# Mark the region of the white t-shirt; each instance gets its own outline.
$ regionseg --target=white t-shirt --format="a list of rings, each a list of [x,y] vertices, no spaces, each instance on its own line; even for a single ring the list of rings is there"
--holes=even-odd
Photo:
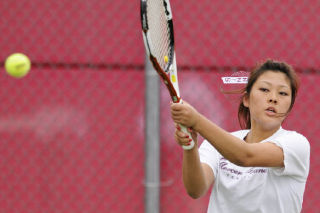
[[[209,165],[213,171],[215,179],[209,202],[208,213],[300,213],[302,206],[304,190],[309,171],[310,157],[310,146],[308,140],[302,135],[293,131],[288,131],[280,128],[275,134],[260,142],[270,142],[274,143],[283,149],[284,155],[284,168],[266,167],[241,167],[234,164],[225,159],[209,142],[204,141],[199,148],[200,158],[201,162]],[[243,140],[250,130],[241,130],[231,134]]]

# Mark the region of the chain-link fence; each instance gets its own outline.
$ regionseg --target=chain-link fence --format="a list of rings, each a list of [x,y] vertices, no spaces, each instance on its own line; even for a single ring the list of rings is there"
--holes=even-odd
[[[77,1],[55,0],[2,0],[0,4],[0,59],[1,63],[0,84],[0,212],[144,212],[145,172],[144,166],[145,146],[145,98],[144,53],[139,16],[139,1],[123,1],[81,0]],[[220,76],[239,70],[247,71],[259,61],[269,58],[285,60],[296,68],[301,79],[301,87],[294,109],[284,124],[284,128],[293,129],[305,135],[311,143],[311,167],[304,200],[303,212],[320,212],[320,147],[318,143],[320,110],[317,104],[320,91],[317,86],[319,75],[319,57],[320,39],[317,35],[320,28],[320,2],[315,0],[305,1],[282,1],[278,0],[260,1],[215,0],[183,1],[171,0],[175,28],[177,59],[179,70],[179,78],[182,96],[204,114],[231,132],[239,128],[235,118],[237,105],[219,92]],[[176,145],[173,139],[174,126],[169,115],[169,96],[161,84],[160,107],[161,111],[160,124],[161,159],[160,174],[160,212],[206,212],[209,196],[196,200],[188,197],[182,185],[181,172],[181,148]],[[5,74],[3,63],[6,57],[13,52],[23,52],[32,59],[32,70],[24,79],[14,79]]]

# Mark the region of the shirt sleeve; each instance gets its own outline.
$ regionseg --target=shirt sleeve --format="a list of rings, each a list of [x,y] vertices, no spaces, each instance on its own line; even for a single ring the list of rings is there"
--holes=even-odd
[[[295,132],[291,132],[290,134],[286,134],[271,140],[271,142],[277,145],[282,148],[284,156],[284,168],[274,168],[273,170],[275,174],[280,176],[283,175],[289,175],[294,177],[302,181],[306,180],[309,172],[310,160],[310,145],[308,141],[304,136],[300,134]]]
[[[199,149],[200,162],[203,163],[207,163],[205,164],[209,165],[213,172],[215,177],[216,177],[217,171],[218,171],[219,155],[220,155],[219,153],[208,141],[204,140]]]

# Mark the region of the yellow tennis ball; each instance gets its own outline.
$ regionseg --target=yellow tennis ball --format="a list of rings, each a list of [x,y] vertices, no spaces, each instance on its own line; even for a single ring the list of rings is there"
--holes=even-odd
[[[31,63],[28,57],[25,55],[21,53],[14,53],[7,58],[5,62],[5,68],[8,74],[13,77],[17,78],[21,78],[28,74],[29,71],[31,67]]]
[[[164,62],[167,63],[168,63],[168,59],[169,61],[168,56],[164,56]]]

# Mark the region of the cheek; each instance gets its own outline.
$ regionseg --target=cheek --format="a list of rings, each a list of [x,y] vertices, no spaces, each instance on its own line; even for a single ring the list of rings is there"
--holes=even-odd
[[[291,96],[286,96],[279,100],[281,101],[283,106],[286,107],[290,108],[290,106],[293,100],[292,96],[290,95]]]
[[[291,97],[288,101],[287,99],[285,103],[285,109],[286,107],[287,111],[289,110],[292,102]]]
[[[260,104],[262,102],[258,102],[253,99],[250,99],[250,101],[248,105],[249,110],[250,114],[251,117],[255,117],[256,116],[261,112],[258,110],[262,108],[262,106],[260,106]]]
[[[253,109],[259,107],[263,102],[263,97],[260,95],[253,92],[252,92],[250,96],[250,98],[249,107]]]

